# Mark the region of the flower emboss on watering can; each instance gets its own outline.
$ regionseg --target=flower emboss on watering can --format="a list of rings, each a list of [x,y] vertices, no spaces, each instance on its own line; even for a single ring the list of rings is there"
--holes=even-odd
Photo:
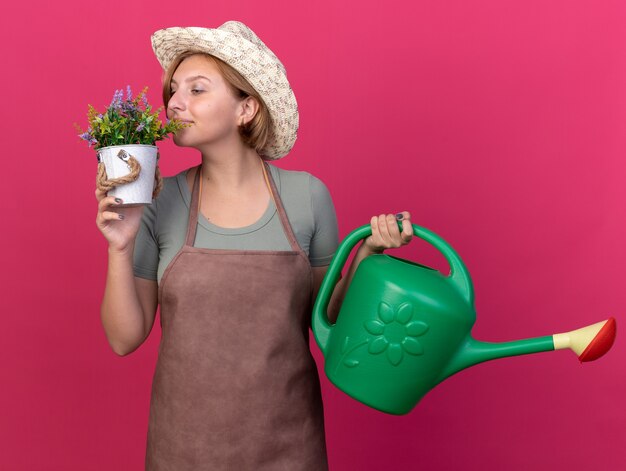
[[[451,375],[475,364],[493,359],[570,347],[578,354],[581,361],[595,360],[610,348],[615,336],[615,319],[611,319],[569,333],[501,343],[478,342],[471,337],[471,330],[476,320],[473,285],[466,267],[456,252],[440,236],[413,224],[414,234],[430,243],[443,254],[450,266],[449,275],[417,263],[384,254],[371,255],[360,263],[342,303],[337,322],[331,325],[326,314],[331,294],[351,250],[357,242],[371,234],[370,226],[363,226],[350,233],[340,245],[323,281],[313,309],[312,328],[317,342],[325,357],[325,373],[334,385],[354,398],[376,409],[393,414],[404,414],[410,411],[428,391]]]
[[[417,338],[427,332],[429,326],[421,321],[412,320],[413,314],[413,306],[409,303],[403,303],[395,309],[383,301],[378,305],[379,320],[373,320],[365,323],[366,330],[375,337],[369,345],[368,350],[370,354],[378,354],[386,352],[387,359],[392,365],[396,366],[401,363],[405,352],[411,355],[422,355],[425,350]]]
[[[350,337],[345,337],[341,348],[342,358],[338,366],[356,367],[360,364],[359,360],[349,355],[354,351],[366,344],[368,354],[378,355],[386,353],[386,358],[394,367],[401,363],[405,353],[412,355],[422,355],[425,350],[417,338],[427,332],[429,326],[423,322],[412,320],[413,314],[413,306],[409,303],[403,303],[395,308],[382,300],[378,307],[378,319],[368,321],[363,324],[365,333],[371,334],[363,340],[358,341],[353,346]]]

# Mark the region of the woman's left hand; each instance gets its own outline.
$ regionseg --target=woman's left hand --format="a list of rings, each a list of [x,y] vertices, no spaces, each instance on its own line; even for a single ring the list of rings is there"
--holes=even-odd
[[[371,218],[372,235],[366,238],[363,244],[371,253],[381,253],[388,248],[396,248],[408,244],[411,240],[413,236],[413,230],[410,218],[410,213],[406,211],[396,214],[382,214]],[[400,219],[402,222],[402,232],[400,232],[398,225]]]

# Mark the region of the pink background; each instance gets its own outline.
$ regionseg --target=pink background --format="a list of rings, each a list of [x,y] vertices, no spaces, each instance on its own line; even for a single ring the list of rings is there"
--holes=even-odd
[[[614,316],[623,326],[626,303],[624,284],[625,243],[626,8],[623,1],[351,1],[319,0],[315,2],[274,1],[94,2],[67,0],[60,2],[12,2],[0,16],[2,51],[2,232],[0,363],[0,470],[133,470],[142,469],[151,381],[159,332],[132,356],[118,359],[108,346],[98,317],[106,264],[106,243],[95,227],[95,153],[76,138],[72,123],[85,125],[87,104],[107,105],[115,88],[150,86],[150,101],[159,104],[161,72],[148,41],[153,30],[169,26],[217,26],[231,18],[249,24],[285,63],[301,110],[301,130],[295,149],[279,166],[309,171],[326,182],[334,197],[342,237],[380,212],[411,211],[415,222],[440,234],[460,253],[474,278],[478,319],[473,335],[480,340],[501,341],[566,331]],[[323,379],[330,463],[333,470],[471,470],[626,469],[626,386],[624,337],[619,335],[611,353],[597,362],[581,365],[571,352],[546,353],[491,362],[467,370],[440,384],[407,416],[388,416],[353,401]],[[198,162],[198,155],[167,142],[161,144],[162,170],[168,176]],[[422,241],[403,249],[405,256],[446,270],[444,260]]]

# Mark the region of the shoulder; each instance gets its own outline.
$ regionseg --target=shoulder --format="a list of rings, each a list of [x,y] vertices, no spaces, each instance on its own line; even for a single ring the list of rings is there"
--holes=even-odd
[[[334,205],[330,192],[322,180],[308,172],[302,171],[285,170],[271,166],[274,170],[272,172],[276,179],[280,195],[292,223],[296,226],[300,224],[308,228],[312,235],[318,233],[324,227],[336,227],[336,218]]]
[[[290,170],[286,170],[269,164],[273,175],[278,177],[280,184],[279,191],[297,192],[301,194],[305,193],[314,199],[323,195],[329,195],[328,189],[322,180],[308,172],[304,171]]]
[[[158,203],[173,198],[180,197],[181,193],[184,188],[183,185],[186,185],[186,175],[189,169],[185,169],[174,175],[166,177],[163,177],[163,186],[161,191],[155,201]]]
[[[163,186],[157,197],[153,200],[151,205],[146,205],[144,209],[144,216],[156,221],[158,212],[159,218],[164,214],[176,210],[181,204],[184,205],[184,200],[183,193],[184,187],[181,185],[186,185],[186,176],[187,169],[171,176],[163,177]]]
[[[190,168],[181,171],[174,175],[163,178],[164,182],[164,188],[168,186],[170,190],[173,188],[178,187],[179,182],[186,182],[186,175]]]

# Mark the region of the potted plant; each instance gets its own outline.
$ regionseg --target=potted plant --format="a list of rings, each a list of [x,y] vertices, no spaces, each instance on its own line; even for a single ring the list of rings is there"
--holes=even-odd
[[[85,132],[76,124],[80,138],[96,149],[98,161],[98,171],[97,184],[100,189],[115,197],[121,198],[125,206],[148,204],[157,196],[162,186],[158,163],[159,154],[155,142],[167,138],[170,133],[175,132],[189,125],[177,120],[168,120],[164,126],[158,116],[163,107],[153,111],[146,98],[147,86],[133,99],[131,87],[127,86],[125,98],[123,90],[116,90],[111,103],[103,113],[98,113],[92,105],[88,105],[88,128]]]

